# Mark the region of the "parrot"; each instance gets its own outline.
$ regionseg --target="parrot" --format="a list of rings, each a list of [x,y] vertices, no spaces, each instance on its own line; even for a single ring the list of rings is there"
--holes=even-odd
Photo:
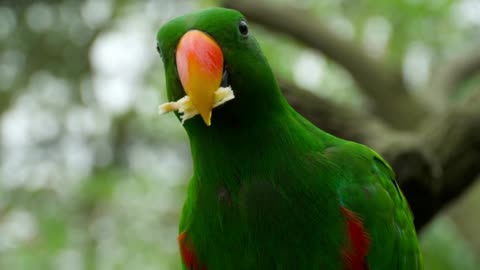
[[[164,66],[167,102],[158,106],[161,113],[173,112],[182,123],[190,144],[193,176],[189,181],[179,223],[178,242],[181,268],[191,270],[269,269],[326,270],[423,269],[423,261],[411,211],[396,181],[392,168],[381,156],[367,146],[338,138],[318,128],[293,109],[282,94],[271,67],[251,31],[245,17],[237,10],[215,7],[200,10],[176,17],[161,25],[156,38],[156,45]]]

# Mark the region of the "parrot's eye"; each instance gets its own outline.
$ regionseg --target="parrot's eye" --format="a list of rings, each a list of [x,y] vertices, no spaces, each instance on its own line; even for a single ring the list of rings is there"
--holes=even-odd
[[[161,58],[162,54],[158,43],[156,45],[156,49],[157,51],[160,55]]]
[[[241,20],[239,23],[239,24],[238,28],[240,33],[244,36],[248,36],[248,32],[249,32],[247,23],[245,22],[247,21]]]

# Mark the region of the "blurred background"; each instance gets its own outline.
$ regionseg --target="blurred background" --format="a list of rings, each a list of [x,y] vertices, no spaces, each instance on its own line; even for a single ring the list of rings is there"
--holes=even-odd
[[[187,137],[174,114],[157,116],[157,106],[166,101],[163,67],[155,48],[155,37],[160,26],[171,18],[201,8],[226,4],[218,1],[159,0],[155,1],[92,0],[84,1],[11,1],[0,2],[0,269],[69,269],[73,270],[102,269],[180,269],[176,241],[179,212],[186,194],[185,188],[191,174],[191,162]],[[480,93],[480,62],[477,51],[480,43],[480,0],[395,0],[391,1],[303,0],[265,0],[263,5],[279,12],[296,12],[312,19],[311,27],[321,27],[327,33],[317,38],[338,43],[339,50],[344,47],[370,61],[382,72],[397,72],[409,97],[429,105],[416,106],[435,120],[435,114],[448,112],[452,106],[465,107]],[[384,98],[362,82],[363,74],[356,74],[346,58],[308,43],[308,39],[300,39],[255,17],[252,12],[251,30],[259,41],[277,76],[294,88],[302,89],[341,108],[367,113],[392,130],[412,133],[423,126],[404,127],[395,116],[384,116],[381,104],[390,104],[392,96],[372,109],[375,98]],[[480,186],[477,173],[468,172],[469,182],[421,228],[420,235],[426,269],[480,269],[480,255]],[[480,155],[471,156],[480,168]],[[288,17],[274,17],[282,23],[288,22]],[[452,74],[456,76],[454,81],[443,81]],[[445,139],[442,143],[447,148],[452,141]],[[478,106],[471,109],[480,115]],[[417,119],[402,120],[409,123]]]

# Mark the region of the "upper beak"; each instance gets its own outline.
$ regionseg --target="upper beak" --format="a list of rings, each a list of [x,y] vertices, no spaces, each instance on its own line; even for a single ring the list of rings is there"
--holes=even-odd
[[[191,30],[182,36],[177,47],[176,54],[176,61],[177,69],[180,81],[187,95],[189,96],[192,103],[198,111],[203,119],[206,125],[210,126],[215,91],[219,88],[222,80],[224,56],[221,49],[214,39],[205,33],[198,30]]]

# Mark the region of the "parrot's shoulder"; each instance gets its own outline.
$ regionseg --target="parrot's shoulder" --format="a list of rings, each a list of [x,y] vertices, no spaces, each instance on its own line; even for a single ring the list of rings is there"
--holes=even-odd
[[[322,152],[323,158],[329,161],[334,167],[334,169],[342,172],[342,176],[339,177],[344,180],[346,185],[354,183],[361,184],[371,184],[378,183],[390,191],[391,191],[392,195],[401,193],[395,179],[395,175],[391,167],[377,152],[366,146],[358,143],[343,140],[333,145],[325,147],[325,148]]]
[[[411,219],[410,211],[406,202],[395,179],[395,175],[389,164],[375,151],[364,145],[348,141],[344,141],[331,147],[327,147],[322,153],[329,161],[332,165],[334,170],[340,173],[335,180],[337,185],[337,190],[340,202],[349,209],[354,211],[363,215],[369,215],[372,211],[377,215],[382,215],[391,216],[395,209],[406,212]]]

